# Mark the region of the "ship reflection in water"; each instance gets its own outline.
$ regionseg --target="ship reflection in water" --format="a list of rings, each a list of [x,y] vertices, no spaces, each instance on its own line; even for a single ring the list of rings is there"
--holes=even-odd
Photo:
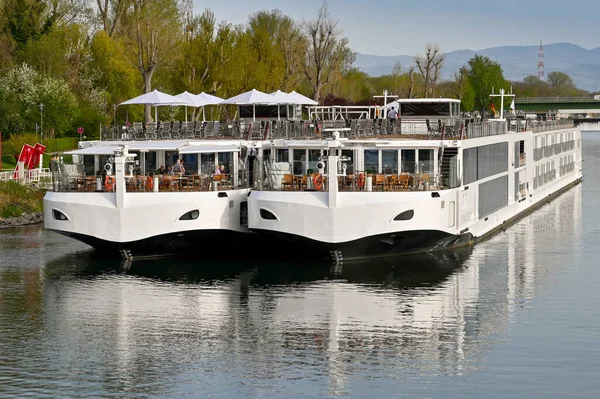
[[[35,311],[7,300],[7,293],[0,290],[0,333],[11,336],[10,344],[0,344],[6,366],[0,376],[13,382],[0,388],[0,392],[17,397],[34,389],[42,395],[108,396],[126,392],[128,397],[202,395],[253,396],[380,396],[400,392],[426,395],[435,393],[448,377],[444,392],[462,392],[460,378],[478,370],[483,359],[510,324],[511,315],[527,307],[546,277],[554,272],[562,248],[573,247],[581,232],[582,186],[578,186],[490,240],[459,251],[358,263],[324,264],[218,262],[200,265],[191,261],[145,261],[119,265],[81,253],[59,257],[39,268],[37,277],[26,280],[40,293]]]

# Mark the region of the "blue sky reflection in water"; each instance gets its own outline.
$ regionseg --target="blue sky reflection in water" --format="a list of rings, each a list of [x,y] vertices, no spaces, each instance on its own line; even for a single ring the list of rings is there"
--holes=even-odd
[[[493,238],[467,251],[340,266],[322,265],[221,262],[207,264],[170,260],[124,264],[94,259],[82,244],[36,228],[0,230],[0,397],[61,397],[78,398],[101,397],[145,398],[150,397],[416,397],[597,398],[600,351],[597,340],[600,329],[598,256],[600,225],[600,137],[588,134],[584,135],[585,182]]]

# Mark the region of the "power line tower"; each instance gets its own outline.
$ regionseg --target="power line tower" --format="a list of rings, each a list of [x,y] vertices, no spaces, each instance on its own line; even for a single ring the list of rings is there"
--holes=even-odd
[[[540,41],[539,53],[538,72],[538,77],[540,80],[544,80],[544,54],[542,41]]]

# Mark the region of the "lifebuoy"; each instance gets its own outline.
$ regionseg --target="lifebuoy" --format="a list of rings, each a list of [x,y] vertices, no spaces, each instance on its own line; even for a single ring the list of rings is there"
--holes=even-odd
[[[154,180],[152,177],[153,176],[148,175],[146,179],[146,186],[149,192],[153,190],[153,186]]]
[[[321,174],[319,173],[318,173],[314,175],[313,180],[313,184],[316,190],[320,191],[322,188],[323,182],[323,178]]]
[[[114,177],[112,177],[108,175],[107,174],[104,183],[105,187],[107,191],[112,191],[114,186]]]
[[[358,179],[357,184],[359,188],[365,187],[364,186],[365,182],[365,178],[363,173],[360,173],[358,177]]]

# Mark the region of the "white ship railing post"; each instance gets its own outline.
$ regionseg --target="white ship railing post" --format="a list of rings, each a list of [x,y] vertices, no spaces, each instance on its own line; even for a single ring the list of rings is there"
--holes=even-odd
[[[338,169],[337,171],[339,157],[338,154],[338,150],[340,147],[340,142],[339,138],[340,134],[337,130],[333,134],[333,139],[328,141],[328,146],[329,152],[327,169],[328,171],[328,202],[329,208],[333,208],[337,207],[338,187]]]

